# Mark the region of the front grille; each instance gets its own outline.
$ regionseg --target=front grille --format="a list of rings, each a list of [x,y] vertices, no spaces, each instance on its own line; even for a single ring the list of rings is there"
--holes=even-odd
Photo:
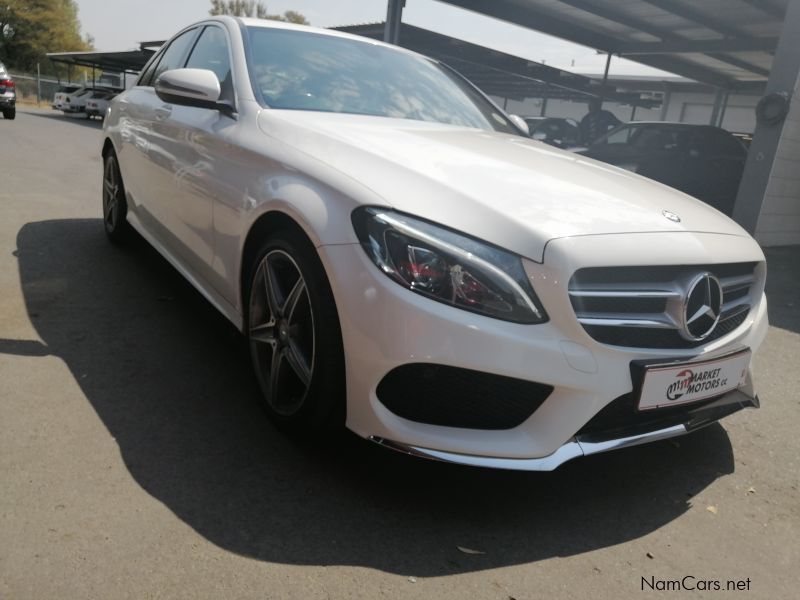
[[[579,321],[590,336],[601,343],[619,346],[649,348],[693,348],[723,337],[744,323],[755,300],[750,292],[755,280],[755,262],[712,265],[674,265],[666,266],[589,268],[578,270],[570,280],[569,293],[571,304]],[[679,332],[680,315],[682,311],[687,282],[702,272],[709,272],[719,280],[723,291],[720,319],[710,335],[699,341],[686,340]]]
[[[396,415],[416,422],[444,426],[486,430],[510,429],[523,423],[543,403],[554,388],[549,385],[450,366],[422,363],[401,365],[389,372],[379,383],[376,393],[380,402]]]

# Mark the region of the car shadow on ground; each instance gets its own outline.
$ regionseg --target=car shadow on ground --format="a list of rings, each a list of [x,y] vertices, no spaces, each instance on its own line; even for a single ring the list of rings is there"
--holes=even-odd
[[[122,248],[107,244],[100,219],[46,221],[26,224],[19,232],[16,252],[27,310],[43,343],[0,342],[0,351],[31,356],[56,355],[65,361],[89,402],[118,444],[125,464],[136,483],[219,548],[274,563],[364,566],[402,575],[435,576],[526,563],[550,557],[574,555],[640,538],[688,511],[693,496],[734,467],[731,442],[718,424],[681,439],[574,461],[553,473],[496,472],[424,461],[384,450],[349,434],[314,442],[293,440],[273,428],[256,403],[257,394],[242,338],[157,254],[138,237]],[[479,549],[484,555],[464,554],[456,546]]]
[[[82,126],[98,130],[102,129],[103,125],[103,121],[95,118],[87,118],[82,114],[76,114],[68,115],[59,110],[52,109],[49,113],[44,110],[24,110],[25,115],[41,118],[54,120]]]

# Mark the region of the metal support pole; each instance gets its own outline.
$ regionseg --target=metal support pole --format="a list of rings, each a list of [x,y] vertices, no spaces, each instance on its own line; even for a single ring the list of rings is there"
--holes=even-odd
[[[42,103],[41,102],[41,81],[40,64],[41,63],[37,62],[37,106]]]
[[[636,113],[637,107],[636,105],[633,105],[629,121],[634,121]]]
[[[726,91],[723,100],[718,120],[717,126],[721,128],[724,121],[725,114],[727,109],[730,92]]]
[[[384,32],[384,41],[391,44],[399,45],[400,31],[402,20],[402,14],[405,4],[405,0],[388,0],[387,5],[387,15]]]
[[[503,106],[503,110],[506,111],[507,107],[508,99],[507,97],[504,97]]]
[[[548,96],[549,88],[548,84],[545,81],[545,86],[540,113],[540,116],[546,116],[546,112],[548,100]]]
[[[757,122],[733,212],[734,220],[751,233],[755,232],[758,223],[767,189],[786,121],[777,123]],[[800,40],[800,0],[789,0],[778,44],[775,51],[769,79],[765,91],[765,95],[778,92],[786,92],[791,95],[800,80],[800,54],[797,50]]]
[[[709,124],[713,126],[716,126],[718,122],[721,109],[726,91],[722,88],[718,88],[716,92],[713,108]]]
[[[611,52],[607,53],[607,58],[603,76],[602,83],[601,100],[605,100],[605,87],[607,83],[610,67],[612,56]]]
[[[662,100],[662,104],[660,116],[660,121],[666,121],[667,115],[668,115],[669,105],[671,98],[671,87],[667,86]]]

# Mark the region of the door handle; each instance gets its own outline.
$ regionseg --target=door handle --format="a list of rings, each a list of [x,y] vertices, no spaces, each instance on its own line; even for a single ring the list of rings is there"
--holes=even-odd
[[[155,116],[157,120],[166,120],[171,116],[172,108],[169,104],[155,109]]]

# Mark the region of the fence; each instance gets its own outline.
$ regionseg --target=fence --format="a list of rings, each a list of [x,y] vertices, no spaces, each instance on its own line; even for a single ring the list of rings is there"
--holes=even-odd
[[[11,75],[16,85],[18,101],[27,102],[35,102],[51,104],[60,87],[67,81],[54,79],[48,76],[42,76],[36,73],[12,72]],[[96,82],[97,85],[106,85],[117,87],[121,84],[118,76],[102,73]],[[71,83],[75,84],[88,85],[92,80],[84,75]],[[118,77],[115,82],[113,77]]]
[[[52,103],[55,95],[61,84],[56,80],[43,77],[39,77],[35,74],[21,73],[10,73],[16,85],[17,97],[18,102],[23,101],[34,102],[38,100],[41,103]]]

